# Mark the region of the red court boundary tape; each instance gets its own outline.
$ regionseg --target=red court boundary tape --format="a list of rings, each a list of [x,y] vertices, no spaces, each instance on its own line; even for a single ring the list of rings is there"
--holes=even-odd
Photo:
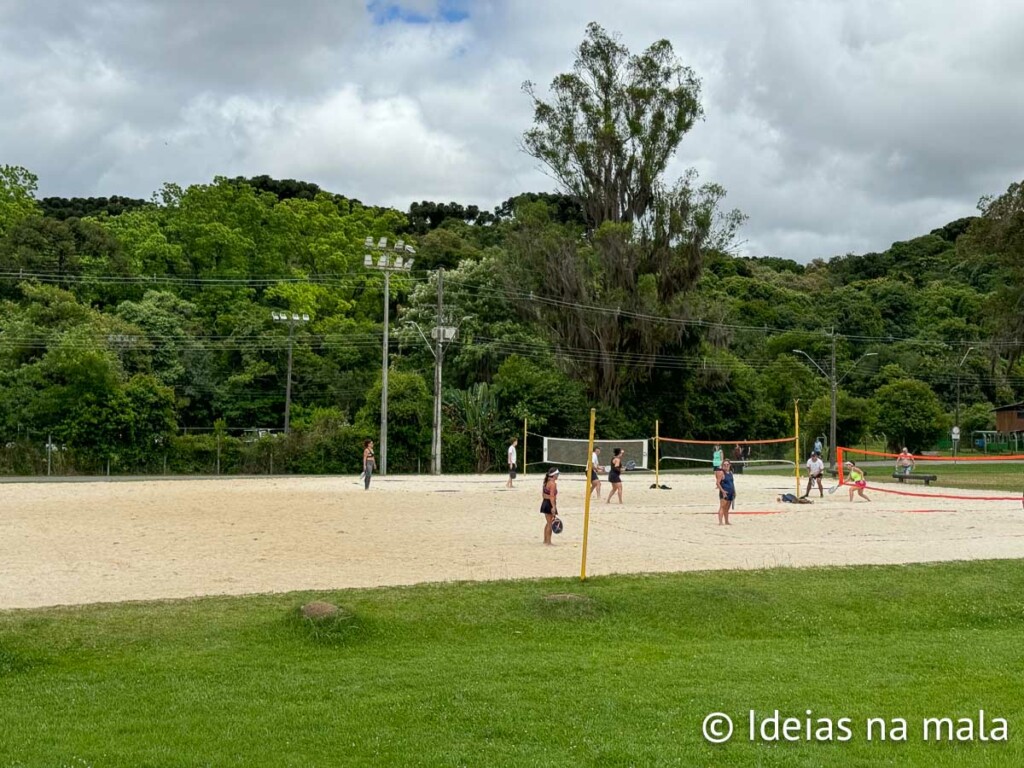
[[[965,500],[970,501],[1010,501],[1021,502],[1022,496],[1004,497],[980,496],[970,496],[947,494],[932,494],[903,491],[891,490],[876,486],[867,485],[864,489],[877,492],[886,493],[895,495],[920,498]],[[851,487],[850,483],[844,483],[844,486]]]

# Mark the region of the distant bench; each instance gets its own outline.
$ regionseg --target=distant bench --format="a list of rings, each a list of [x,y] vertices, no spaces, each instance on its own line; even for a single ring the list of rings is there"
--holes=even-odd
[[[909,474],[905,474],[894,472],[892,477],[902,483],[906,481],[916,481],[923,482],[926,486],[930,486],[931,482],[937,481],[937,475]]]

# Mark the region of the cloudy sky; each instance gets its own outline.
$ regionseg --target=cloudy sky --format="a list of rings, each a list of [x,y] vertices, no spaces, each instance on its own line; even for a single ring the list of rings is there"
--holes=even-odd
[[[974,212],[980,195],[1001,193],[1024,174],[1024,4],[997,0],[649,0],[627,6],[619,0],[373,0],[88,0],[0,0],[0,164],[23,165],[40,176],[40,196],[149,196],[165,182],[204,183],[219,175],[258,175],[314,181],[330,191],[405,210],[415,200],[456,201],[488,208],[517,193],[553,189],[553,183],[518,146],[533,116],[520,84],[527,79],[544,86],[569,67],[589,20],[613,31],[635,52],[664,36],[702,79],[706,118],[684,139],[668,176],[675,178],[690,166],[728,190],[727,204],[747,213],[740,253],[801,259],[879,250]]]

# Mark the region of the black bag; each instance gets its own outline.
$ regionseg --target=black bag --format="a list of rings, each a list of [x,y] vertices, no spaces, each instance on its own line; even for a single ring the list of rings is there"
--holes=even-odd
[[[509,477],[514,480],[517,476],[517,472],[515,468],[511,468],[509,472]]]

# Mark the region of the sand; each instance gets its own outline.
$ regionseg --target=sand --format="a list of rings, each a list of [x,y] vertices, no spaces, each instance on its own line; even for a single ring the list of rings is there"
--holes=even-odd
[[[549,548],[541,544],[540,475],[521,476],[511,491],[498,476],[376,477],[368,493],[354,477],[14,483],[0,486],[0,609],[228,594],[232,595],[460,580],[483,580],[580,575],[584,483],[581,475],[561,477],[560,510],[566,529]],[[672,490],[650,490],[651,475],[625,475],[625,506],[595,503],[591,511],[587,574],[893,563],[1024,557],[1024,514],[1020,502],[908,497],[869,492],[873,502],[849,501],[845,488],[810,505],[777,504],[776,495],[793,489],[793,480],[748,474],[737,476],[738,500],[732,526],[719,527],[713,514],[717,500],[711,476],[678,475],[662,479]],[[953,493],[950,489],[914,487],[920,494]],[[959,491],[970,498],[999,494]]]

